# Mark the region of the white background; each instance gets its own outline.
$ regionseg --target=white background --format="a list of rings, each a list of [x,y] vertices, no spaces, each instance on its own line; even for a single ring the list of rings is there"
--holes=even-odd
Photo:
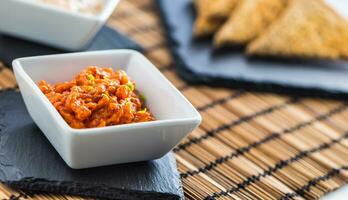
[[[343,16],[345,16],[348,20],[348,1],[346,0],[326,0],[331,6]],[[324,200],[348,200],[348,184],[340,189],[334,192],[330,193],[326,196],[321,199]]]

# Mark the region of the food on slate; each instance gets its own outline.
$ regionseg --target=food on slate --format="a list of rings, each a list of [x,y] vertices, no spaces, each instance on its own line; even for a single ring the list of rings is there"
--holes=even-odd
[[[208,36],[212,34],[217,30],[221,23],[219,23],[209,19],[207,11],[209,7],[213,1],[209,0],[194,0],[194,4],[196,9],[197,17],[194,23],[193,32],[194,36],[198,38]]]
[[[230,15],[231,11],[232,11],[239,0],[211,0],[210,6],[207,9],[207,15],[209,19],[214,20],[225,21]]]
[[[194,25],[194,31],[193,29],[194,35],[197,39],[198,38],[210,36],[219,28],[224,21],[228,18],[229,14],[235,5],[237,1],[238,0],[194,0],[194,4],[196,9],[197,14],[197,18]]]
[[[99,14],[102,10],[104,6],[104,0],[31,0],[29,1],[34,1],[52,5],[60,7],[71,11],[94,15]]]
[[[292,1],[280,20],[276,22],[261,36],[249,45],[247,52],[250,55],[265,56],[296,57],[303,58],[313,58],[336,59],[343,58],[348,59],[348,22],[329,7],[322,0],[292,0]]]
[[[140,122],[153,121],[154,118],[144,105],[143,99],[136,90],[136,84],[131,80],[123,70],[114,71],[110,68],[101,68],[93,66],[81,71],[72,81],[51,85],[43,80],[39,82],[39,87],[65,120],[71,127],[80,129],[84,128],[101,127],[113,125],[133,123]]]
[[[277,17],[285,7],[285,0],[242,0],[236,7],[228,20],[221,28],[216,34],[214,39],[214,43],[216,47],[226,46],[230,45],[235,46],[245,45],[256,37],[266,29]]]
[[[336,13],[324,0],[242,0],[238,1],[228,0],[194,0],[198,13],[198,17],[194,25],[194,36],[198,37],[214,35],[214,46],[218,48],[232,46],[246,46],[246,52],[249,56],[266,57],[279,57],[309,59],[348,59],[348,21],[344,18]],[[224,21],[226,17],[226,13],[230,13],[228,19]],[[220,13],[215,11],[215,8],[220,8]]]

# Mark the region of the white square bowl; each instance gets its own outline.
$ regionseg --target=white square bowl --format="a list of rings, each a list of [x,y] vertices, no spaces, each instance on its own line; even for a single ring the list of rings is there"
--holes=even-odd
[[[105,0],[105,5],[103,10],[98,15],[88,15],[65,10],[61,8],[43,4],[45,3],[34,3],[27,0],[0,0],[0,32],[10,35],[34,41],[55,47],[72,51],[79,50],[87,46],[104,24],[119,2],[119,0]]]
[[[138,52],[130,50],[110,50],[108,51],[101,51],[32,57],[16,59],[13,63],[14,72],[23,98],[30,115],[67,164],[69,166],[76,169],[123,163],[157,159],[169,152],[183,138],[200,124],[201,116],[193,106],[186,99],[157,69],[154,65]],[[115,70],[122,69],[136,82],[138,90],[146,96],[146,105],[157,119],[157,121],[86,129],[74,129],[69,126],[42,92],[36,84],[42,79],[52,83],[71,80],[80,71],[91,65],[107,67],[111,67]]]

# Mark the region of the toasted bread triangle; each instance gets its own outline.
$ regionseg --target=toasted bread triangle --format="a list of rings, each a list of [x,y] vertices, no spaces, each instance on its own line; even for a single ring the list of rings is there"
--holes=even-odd
[[[211,0],[212,2],[209,8],[208,9],[208,18],[214,20],[225,21],[230,15],[239,0]]]
[[[283,14],[282,17],[269,27],[267,31],[249,45],[247,49],[247,55],[274,57],[297,58],[305,59],[309,58],[330,59],[348,59],[348,22],[344,18],[340,16],[323,1],[321,0],[291,0],[290,4]]]
[[[231,14],[228,20],[221,28],[215,36],[214,43],[216,47],[234,45],[244,45],[252,40],[256,37],[270,25],[284,9],[286,4],[284,0],[240,0],[235,9]]]
[[[193,30],[193,34],[196,38],[208,36],[214,33],[220,25],[220,24],[217,23],[209,19],[208,10],[213,1],[209,0],[193,0],[196,11],[196,19],[194,23]]]
[[[227,19],[235,5],[238,0],[194,0],[195,8],[196,8],[197,16],[196,20],[194,24],[193,33],[195,37],[204,37],[213,35],[218,29],[226,19]]]

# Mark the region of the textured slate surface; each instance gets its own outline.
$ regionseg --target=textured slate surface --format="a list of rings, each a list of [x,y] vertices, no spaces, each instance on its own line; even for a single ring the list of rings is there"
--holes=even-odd
[[[162,16],[163,21],[166,28],[171,50],[176,62],[176,68],[179,75],[187,81],[193,84],[205,84],[213,86],[217,86],[237,88],[244,88],[259,91],[266,91],[297,95],[329,97],[348,98],[348,62],[341,61],[335,62],[318,61],[282,60],[272,60],[248,59],[243,54],[243,50],[237,49],[218,51],[214,50],[212,44],[211,40],[199,41],[195,41],[192,37],[192,25],[195,15],[191,0],[157,0]]]
[[[4,62],[7,66],[11,66],[12,61],[17,58],[31,56],[43,55],[52,54],[66,53],[66,51],[50,47],[36,43],[0,34],[0,60]],[[130,39],[118,32],[106,26],[104,26],[97,35],[94,39],[85,50],[86,51],[100,50],[117,49],[132,49],[142,51],[142,47]]]
[[[90,169],[76,170],[71,169],[67,166],[42,133],[33,122],[27,112],[21,97],[19,93],[12,90],[0,92],[0,180],[7,185],[21,189],[33,191],[41,191],[55,193],[83,195],[92,197],[116,199],[125,199],[134,200],[139,199],[160,200],[183,199],[183,194],[174,156],[170,153],[161,159],[154,161],[94,168]]]

